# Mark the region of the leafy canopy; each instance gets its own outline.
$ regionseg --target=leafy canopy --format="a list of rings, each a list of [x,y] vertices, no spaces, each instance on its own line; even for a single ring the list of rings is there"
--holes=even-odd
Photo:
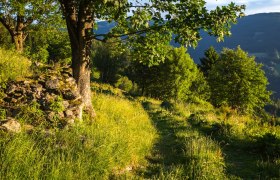
[[[261,69],[262,65],[255,62],[255,58],[250,56],[239,47],[235,50],[227,49],[223,49],[219,59],[210,71],[208,79],[212,94],[211,99],[212,103],[216,106],[227,105],[231,107],[239,110],[242,112],[252,112],[259,109],[259,108],[263,108],[266,103],[270,101],[270,92],[266,88],[268,84],[268,81],[263,70]]]
[[[244,15],[243,12],[246,6],[238,6],[231,2],[228,6],[217,7],[215,10],[208,11],[205,6],[206,2],[203,0],[186,0],[182,1],[174,0],[151,0],[150,3],[140,3],[144,1],[137,1],[134,3],[127,3],[126,7],[129,12],[129,8],[133,7],[131,17],[124,14],[117,19],[114,19],[118,25],[113,31],[103,36],[106,38],[120,36],[128,39],[127,44],[131,45],[131,50],[137,55],[139,56],[138,59],[148,60],[148,62],[142,62],[148,64],[156,64],[160,61],[164,61],[164,56],[161,56],[165,51],[164,47],[168,44],[173,37],[175,41],[185,46],[197,46],[198,42],[201,38],[200,34],[200,30],[205,30],[211,35],[217,36],[219,41],[223,40],[223,36],[230,35],[230,31],[231,24],[236,23],[236,18]]]
[[[243,13],[245,6],[239,6],[233,3],[226,6],[218,7],[216,9],[209,11],[206,8],[206,0],[150,0],[148,4],[147,1],[141,0],[130,2],[126,0],[100,0],[96,1],[90,0],[60,0],[65,15],[72,15],[65,18],[72,23],[67,28],[79,27],[79,22],[83,20],[78,18],[89,11],[92,17],[87,17],[88,20],[93,21],[95,28],[99,28],[95,20],[104,20],[115,23],[116,27],[112,29],[109,33],[95,33],[91,38],[101,41],[106,41],[111,38],[121,38],[130,48],[134,54],[140,56],[135,59],[142,59],[143,63],[152,65],[164,60],[163,53],[172,38],[177,42],[185,46],[197,46],[198,41],[201,39],[200,30],[204,30],[210,34],[218,37],[218,40],[223,40],[223,36],[230,35],[230,28],[233,23],[236,23],[236,19],[244,15]],[[76,18],[70,20],[71,16]]]

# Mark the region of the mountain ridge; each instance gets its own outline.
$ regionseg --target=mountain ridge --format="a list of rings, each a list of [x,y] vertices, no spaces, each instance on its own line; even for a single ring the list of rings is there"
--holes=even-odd
[[[251,55],[256,57],[256,61],[263,64],[263,68],[265,71],[270,83],[269,88],[271,90],[274,92],[274,97],[280,98],[280,35],[277,33],[280,32],[280,13],[260,13],[258,14],[249,15],[239,19],[237,24],[233,24],[231,30],[232,35],[229,37],[225,37],[224,41],[218,43],[215,37],[210,36],[205,32],[201,32],[202,40],[198,44],[197,48],[189,48],[188,52],[197,64],[201,61],[198,60],[203,57],[205,50],[212,46],[219,52],[224,48],[229,48],[233,49],[239,46]],[[103,21],[98,23],[100,28],[94,32],[98,33],[107,33],[116,24]],[[169,44],[176,47],[181,46],[173,41]]]

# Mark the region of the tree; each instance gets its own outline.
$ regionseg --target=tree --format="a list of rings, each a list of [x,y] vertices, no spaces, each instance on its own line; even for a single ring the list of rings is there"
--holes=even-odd
[[[206,84],[201,84],[206,82],[203,78],[203,76],[192,59],[188,53],[186,53],[186,48],[182,47],[178,48],[174,48],[169,45],[166,49],[168,55],[165,58],[164,62],[160,62],[159,65],[155,65],[151,67],[142,64],[138,62],[133,64],[130,69],[135,72],[134,76],[129,77],[139,85],[146,94],[156,98],[165,99],[183,100],[187,100],[193,96],[197,96],[201,97]],[[198,88],[198,83],[200,83]]]
[[[9,33],[4,26],[0,23],[0,46],[7,49],[10,49],[11,47],[10,39],[7,37],[9,37]]]
[[[211,90],[211,99],[212,103],[216,106],[227,105],[242,112],[246,112],[250,113],[261,108],[263,108],[270,99],[270,92],[266,88],[268,84],[268,81],[263,70],[261,69],[262,65],[255,62],[255,58],[250,56],[239,47],[235,50],[227,49],[223,49],[220,56],[219,61],[216,62],[210,71],[208,80]]]
[[[117,51],[118,47],[117,46],[114,42],[114,40],[111,41],[113,42],[103,43],[98,41],[94,41],[92,48],[93,49],[92,54],[92,59],[94,68],[96,68],[100,72],[100,76],[99,80],[100,80],[104,83],[108,83],[113,84],[117,82],[119,74],[120,75],[124,75],[124,72],[129,63],[128,62],[128,57],[127,53],[125,53]]]
[[[24,54],[29,58],[33,60],[38,61],[45,63],[58,62],[66,64],[71,62],[71,50],[69,38],[67,31],[63,30],[62,28],[65,24],[58,22],[58,18],[55,23],[52,23],[52,26],[47,26],[42,24],[30,25],[31,32],[30,30],[28,36],[25,41],[25,45]]]
[[[145,44],[145,48],[135,48],[134,51],[143,57],[148,54],[153,56],[157,60],[158,54],[162,49],[157,38],[162,38],[166,43],[175,33],[175,41],[185,45],[191,45],[195,46],[200,38],[199,32],[202,28],[212,35],[218,36],[219,41],[226,35],[230,35],[229,31],[231,24],[236,22],[236,18],[243,15],[244,6],[238,6],[232,3],[227,6],[220,7],[208,12],[205,6],[206,2],[203,0],[181,1],[177,0],[164,0],[160,1],[156,0],[152,0],[146,3],[139,1],[135,1],[135,3],[130,3],[126,0],[99,0],[95,1],[91,0],[59,0],[66,22],[72,49],[72,63],[73,75],[76,80],[78,87],[84,103],[83,109],[87,110],[90,114],[95,115],[91,103],[90,80],[90,62],[91,46],[93,39],[104,41],[110,38],[122,37],[124,39],[129,37],[129,41],[134,43],[134,45],[140,43]],[[96,19],[101,19],[116,23],[116,28],[105,34],[93,34],[93,30],[96,25]],[[128,12],[133,12],[130,16]],[[152,62],[154,58],[149,58]],[[146,38],[150,39],[147,42]]]
[[[46,17],[47,14],[53,14],[57,8],[57,7],[53,0],[0,0],[0,21],[9,32],[12,41],[15,45],[17,51],[22,52],[24,47],[24,42],[28,34],[28,27],[34,22],[38,23],[39,22]]]
[[[200,59],[200,64],[198,66],[207,78],[209,72],[214,65],[218,60],[219,59],[219,55],[216,51],[212,45],[211,47],[204,52],[204,57]]]

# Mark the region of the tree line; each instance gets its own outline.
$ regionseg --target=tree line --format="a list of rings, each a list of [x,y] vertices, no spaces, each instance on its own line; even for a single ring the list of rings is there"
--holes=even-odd
[[[93,1],[89,0],[42,0],[38,1],[28,0],[21,1],[9,0],[0,0],[0,22],[8,33],[17,50],[21,52],[26,48],[31,57],[46,59],[66,59],[71,48],[71,67],[80,92],[83,98],[84,109],[90,114],[94,115],[91,100],[90,84],[91,74],[92,53],[96,52],[95,59],[100,52],[93,45],[95,40],[109,45],[111,40],[117,41],[119,47],[126,47],[119,51],[128,51],[130,61],[129,66],[130,71],[125,71],[127,79],[116,81],[116,85],[129,80],[141,87],[141,92],[153,96],[157,93],[158,98],[164,98],[185,99],[196,93],[204,99],[216,97],[222,101],[212,102],[218,106],[225,102],[231,106],[230,99],[226,94],[216,96],[214,92],[218,92],[210,82],[215,73],[209,72],[209,77],[203,75],[193,62],[184,48],[172,48],[168,46],[170,41],[174,40],[184,46],[196,46],[200,38],[200,30],[204,30],[209,34],[217,37],[217,40],[222,40],[224,36],[230,35],[230,26],[237,22],[237,18],[244,16],[245,5],[239,6],[233,3],[210,11],[206,9],[206,4],[205,0],[183,1],[172,1],[166,0],[162,1],[152,0],[148,3],[141,1],[135,1],[129,2],[125,0],[116,1],[108,0]],[[98,28],[97,20],[104,20],[117,23],[115,27],[105,34],[94,34],[94,29]],[[239,53],[238,58],[248,56],[237,49],[236,51],[224,50],[221,54],[218,63],[231,52],[232,54]],[[250,87],[252,85],[238,80],[240,86]],[[111,74],[101,73],[103,80]],[[218,73],[221,68],[216,67],[212,68]],[[258,81],[267,84],[261,77]],[[55,33],[44,33],[48,29]],[[255,74],[264,74],[260,71],[256,70]],[[234,73],[230,78],[238,79]],[[142,71],[141,76],[134,75]],[[203,95],[210,91],[212,95]],[[258,97],[255,104],[261,101]],[[68,37],[62,38],[66,32]],[[264,102],[267,96],[262,96]],[[40,53],[41,57],[35,57]],[[165,83],[165,87],[160,86]],[[44,47],[46,43],[48,47]],[[221,63],[220,66],[225,66]],[[58,55],[57,57],[51,55]]]

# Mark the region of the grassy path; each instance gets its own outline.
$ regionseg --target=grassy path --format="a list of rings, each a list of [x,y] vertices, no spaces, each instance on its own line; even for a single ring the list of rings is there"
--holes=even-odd
[[[159,138],[153,149],[151,156],[147,158],[149,163],[145,170],[138,172],[143,177],[146,179],[200,179],[203,177],[209,177],[212,179],[225,179],[223,164],[223,159],[221,155],[221,151],[216,143],[209,138],[200,135],[198,131],[193,129],[188,122],[186,117],[174,114],[172,112],[163,109],[154,105],[149,106],[144,106],[151,118],[159,134]]]
[[[150,109],[148,112],[153,121],[154,124],[159,133],[160,137],[155,147],[151,157],[147,157],[150,163],[145,174],[145,178],[163,176],[162,173],[175,171],[179,169],[184,165],[186,161],[183,150],[184,148],[184,141],[182,137],[178,136],[179,134],[183,135],[189,133],[190,127],[183,121],[178,117],[175,118],[170,114],[166,111],[155,109]]]
[[[147,167],[138,172],[141,178],[150,179],[222,179],[270,179],[268,175],[261,171],[258,165],[261,158],[256,154],[246,150],[241,144],[247,142],[234,142],[229,145],[225,145],[222,140],[214,141],[212,136],[206,134],[198,127],[193,126],[188,120],[188,118],[180,115],[177,115],[167,110],[162,109],[159,105],[149,104],[148,106],[144,106],[159,134],[159,138],[153,149],[151,156],[147,158],[149,162]]]

